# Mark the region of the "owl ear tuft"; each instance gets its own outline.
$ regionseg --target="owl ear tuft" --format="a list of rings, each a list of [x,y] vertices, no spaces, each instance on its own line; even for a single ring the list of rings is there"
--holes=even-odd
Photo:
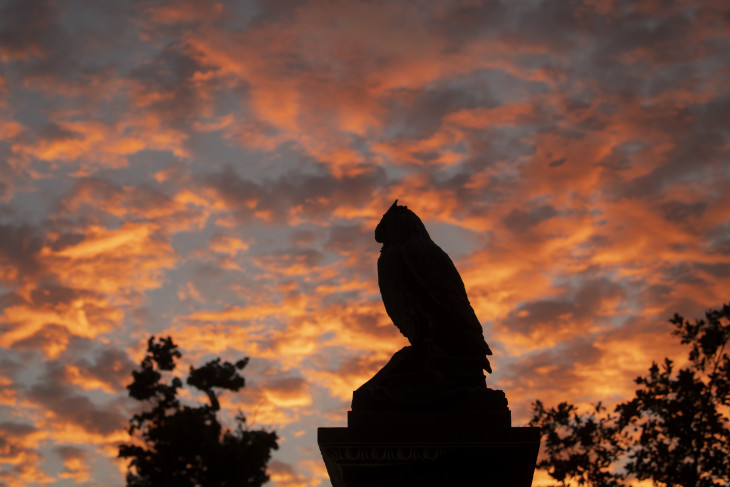
[[[397,207],[398,200],[397,198],[389,209],[390,210],[388,211],[393,210]]]

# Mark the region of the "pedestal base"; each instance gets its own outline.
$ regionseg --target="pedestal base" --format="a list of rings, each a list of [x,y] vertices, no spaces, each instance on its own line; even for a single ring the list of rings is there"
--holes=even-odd
[[[509,427],[509,411],[490,412],[464,411],[460,412],[419,412],[417,417],[405,412],[391,413],[349,412],[348,428],[318,428],[318,443],[332,483],[333,487],[388,486],[469,486],[530,487],[537,458],[540,440],[539,428],[525,427]]]

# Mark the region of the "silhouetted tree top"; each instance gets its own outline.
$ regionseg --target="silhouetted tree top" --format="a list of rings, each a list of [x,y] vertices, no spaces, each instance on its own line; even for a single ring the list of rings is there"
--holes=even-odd
[[[673,362],[668,358],[660,365],[654,362],[646,375],[636,378],[637,389],[632,399],[617,405],[613,413],[608,413],[600,403],[590,412],[580,414],[575,406],[564,402],[553,408],[545,408],[540,400],[534,403],[531,425],[541,426],[545,448],[545,457],[537,464],[563,485],[575,482],[579,485],[596,486],[622,486],[628,479],[651,480],[657,485],[670,486],[725,487],[730,485],[730,362],[727,346],[730,336],[730,303],[719,308],[707,310],[704,319],[690,321],[676,314],[670,321],[674,326],[673,334],[679,337],[682,344],[689,345],[689,366],[677,370]]]
[[[246,384],[239,372],[249,363],[247,358],[231,363],[217,358],[198,368],[190,366],[187,384],[207,394],[210,403],[194,407],[181,404],[177,396],[183,381],[171,375],[181,354],[170,337],[155,340],[154,336],[148,340],[147,352],[138,369],[132,372],[133,382],[127,386],[130,397],[146,403],[142,410],[130,419],[129,433],[135,440],[119,446],[119,457],[131,459],[126,479],[128,487],[155,486],[190,487],[227,486],[260,486],[269,479],[265,469],[272,451],[278,448],[276,433],[246,428],[244,414],[237,415],[235,429],[224,429],[215,415],[220,408],[218,396],[220,390],[238,391]]]

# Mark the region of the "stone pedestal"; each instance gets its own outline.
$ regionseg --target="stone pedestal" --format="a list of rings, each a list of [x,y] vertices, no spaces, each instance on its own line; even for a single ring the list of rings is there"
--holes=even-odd
[[[332,483],[333,487],[388,486],[469,486],[530,487],[537,458],[540,440],[539,428],[510,426],[510,411],[506,409],[497,411],[416,411],[406,412],[360,411],[348,412],[348,428],[318,428],[318,443]]]

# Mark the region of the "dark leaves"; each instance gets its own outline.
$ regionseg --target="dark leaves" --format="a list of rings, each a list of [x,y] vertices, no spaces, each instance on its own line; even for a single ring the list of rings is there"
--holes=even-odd
[[[719,310],[708,310],[704,319],[691,322],[676,314],[670,322],[677,328],[672,332],[690,347],[689,358],[691,365],[676,371],[673,362],[666,358],[662,364],[653,363],[646,376],[636,378],[637,389],[631,400],[618,404],[613,414],[608,414],[599,402],[594,412],[579,414],[573,405],[564,403],[547,410],[539,400],[534,404],[532,424],[542,427],[546,457],[537,464],[564,485],[573,480],[580,485],[608,486],[622,485],[625,479],[652,480],[656,485],[712,487],[726,486],[730,480],[730,432],[728,420],[730,360],[726,351],[730,332],[730,305],[725,305]]]
[[[579,414],[575,406],[567,403],[561,403],[556,408],[546,409],[539,400],[533,405],[533,417],[529,425],[542,427],[544,446],[547,457],[538,463],[537,468],[546,469],[551,476],[566,486],[570,480],[582,485],[622,486],[620,475],[612,472],[611,468],[620,453],[615,442],[615,431],[610,424],[613,418],[599,416],[606,410],[600,403],[595,406],[595,413]]]
[[[127,486],[260,486],[269,479],[265,469],[272,450],[277,448],[277,433],[245,429],[245,417],[240,413],[236,419],[236,429],[223,429],[216,416],[219,406],[216,389],[239,391],[244,385],[244,379],[238,372],[247,365],[248,359],[242,359],[233,364],[216,359],[199,368],[191,367],[187,383],[206,393],[212,404],[195,407],[180,404],[176,394],[183,384],[178,377],[170,377],[169,382],[163,381],[163,372],[173,372],[181,355],[170,337],[161,339],[156,343],[153,336],[148,342],[147,353],[141,364],[141,370],[133,372],[133,382],[128,387],[130,396],[140,401],[149,401],[151,405],[131,418],[129,432],[138,438],[133,444],[121,444],[118,457],[130,459]]]

